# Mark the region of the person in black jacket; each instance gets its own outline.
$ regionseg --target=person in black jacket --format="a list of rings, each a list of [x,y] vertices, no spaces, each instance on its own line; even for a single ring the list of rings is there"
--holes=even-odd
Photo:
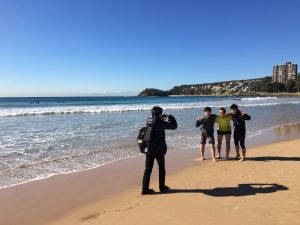
[[[148,118],[147,123],[147,127],[152,127],[151,135],[150,140],[147,147],[145,169],[143,178],[142,191],[142,195],[151,194],[155,192],[153,189],[149,189],[150,178],[155,158],[159,167],[159,188],[161,192],[167,192],[170,188],[165,185],[165,173],[166,175],[165,166],[165,155],[167,151],[167,147],[165,139],[165,129],[169,129],[173,130],[177,129],[177,123],[175,118],[171,115],[162,115],[163,109],[155,105],[152,110],[152,116]]]
[[[240,160],[240,161],[244,161],[246,156],[245,137],[246,137],[246,128],[245,121],[251,119],[251,117],[245,113],[240,111],[238,108],[239,107],[235,104],[234,103],[231,107],[231,113],[234,126],[235,127],[234,132],[234,142],[236,149],[236,158],[240,158],[239,147],[240,146],[242,150],[242,157]]]

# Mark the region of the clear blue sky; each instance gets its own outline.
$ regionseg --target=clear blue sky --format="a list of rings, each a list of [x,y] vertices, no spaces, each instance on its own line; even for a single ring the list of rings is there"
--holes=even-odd
[[[253,78],[272,74],[272,65],[283,63],[290,60],[300,65],[300,1],[296,0],[234,0],[180,0],[135,0],[25,0],[0,0],[0,96],[44,96],[73,95],[122,95],[135,94],[147,87],[169,89],[175,85],[209,82],[233,79]]]

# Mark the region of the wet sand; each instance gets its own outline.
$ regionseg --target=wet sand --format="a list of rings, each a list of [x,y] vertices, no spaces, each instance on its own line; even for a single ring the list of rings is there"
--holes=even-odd
[[[15,186],[3,189],[0,189],[0,224],[7,225],[36,225],[40,225],[47,224],[52,221],[64,216],[69,212],[88,204],[101,201],[107,198],[121,193],[126,190],[139,186],[142,178],[144,165],[144,155],[133,157],[93,169],[80,172],[63,175],[59,175],[49,178]],[[198,156],[198,152],[193,150],[170,152],[166,160],[169,174],[175,173],[183,169],[196,163],[193,159]],[[153,179],[156,179],[158,175],[157,170],[153,171]]]

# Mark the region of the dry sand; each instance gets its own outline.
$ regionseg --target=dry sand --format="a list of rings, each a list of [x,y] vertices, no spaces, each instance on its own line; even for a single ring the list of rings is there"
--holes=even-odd
[[[167,184],[174,190],[167,194],[158,194],[141,197],[139,184],[141,179],[142,168],[138,168],[142,162],[142,156],[135,169],[136,173],[127,173],[125,169],[132,161],[128,160],[128,164],[115,169],[119,172],[123,171],[122,176],[108,179],[103,190],[101,184],[97,183],[99,192],[92,185],[93,174],[90,172],[61,176],[25,186],[20,185],[14,189],[0,192],[1,202],[0,213],[1,225],[23,224],[38,225],[42,224],[65,225],[122,224],[126,225],[169,224],[175,225],[212,224],[216,225],[220,224],[225,225],[229,224],[258,225],[262,224],[271,225],[281,224],[294,225],[300,225],[300,140],[294,140],[254,148],[249,151],[249,158],[246,162],[232,161],[221,161],[214,164],[210,159],[203,162],[195,160],[187,166],[180,162],[189,160],[177,155],[176,160],[181,166],[181,170],[173,173],[167,177]],[[3,204],[9,202],[11,196],[15,203],[27,207],[21,218],[16,216],[20,209],[19,205],[12,205],[6,213],[3,212]],[[134,185],[126,187],[124,191],[111,191],[106,189],[117,189],[120,179],[137,181]],[[41,192],[46,195],[40,208],[36,200]],[[65,190],[67,184],[80,185],[69,192]],[[28,196],[28,190],[33,188],[34,206]],[[155,176],[150,186],[157,190],[158,184]],[[23,199],[14,199],[15,194],[22,198],[21,190],[25,191]],[[48,216],[40,209],[48,206]],[[62,213],[56,212],[58,208]],[[114,169],[109,171],[114,174]],[[51,191],[53,187],[55,191]]]
[[[168,184],[175,189],[170,194],[160,194],[149,196],[139,196],[139,189],[134,189],[113,198],[77,210],[54,224],[122,224],[126,225],[143,224],[176,224],[180,225],[185,224],[261,224],[272,225],[277,224],[300,225],[300,156],[299,140],[260,147],[250,152],[251,159],[245,162],[231,161],[223,161],[216,163],[209,161],[199,162],[199,165],[188,168],[168,178]],[[157,182],[153,182],[152,186],[157,188]]]

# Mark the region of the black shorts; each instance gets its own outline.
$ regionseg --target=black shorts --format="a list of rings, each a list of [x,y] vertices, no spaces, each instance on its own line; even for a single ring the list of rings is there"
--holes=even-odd
[[[214,134],[213,136],[213,134],[208,136],[206,133],[202,132],[201,135],[201,144],[206,144],[206,140],[208,139],[209,144],[215,144]]]
[[[234,144],[236,145],[240,145],[242,149],[245,149],[245,143],[246,131],[242,130],[235,130],[234,133]]]
[[[221,131],[217,130],[217,134],[220,135],[231,135],[232,133],[232,131],[231,130],[227,131]]]

